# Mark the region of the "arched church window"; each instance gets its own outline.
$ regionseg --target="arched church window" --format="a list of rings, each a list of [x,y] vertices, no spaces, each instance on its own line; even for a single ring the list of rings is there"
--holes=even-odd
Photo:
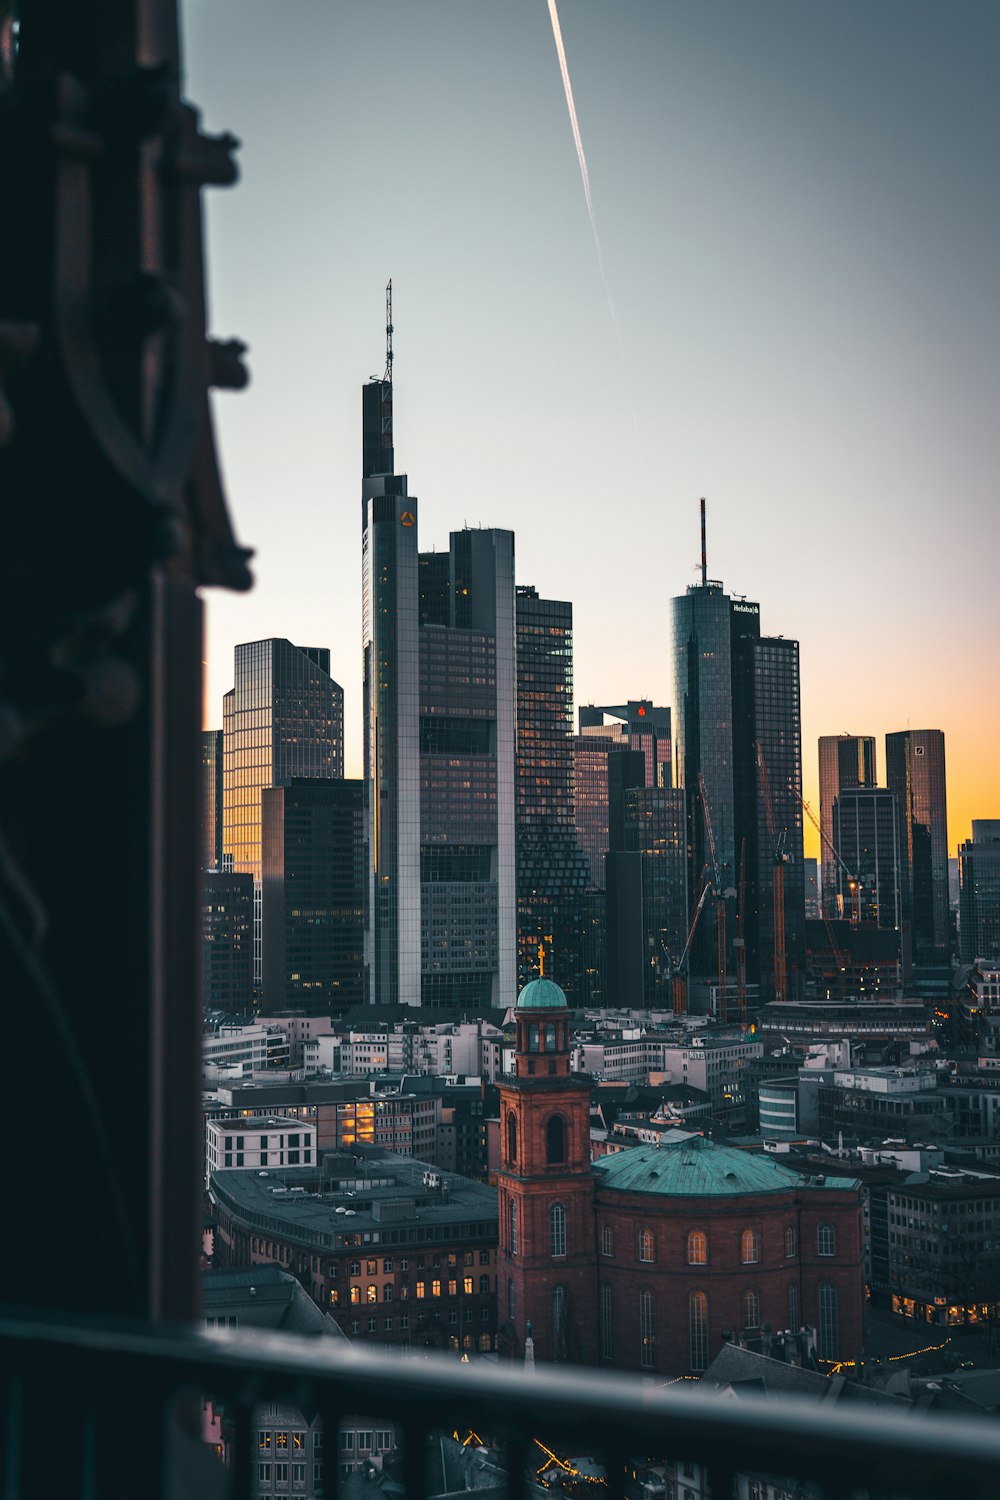
[[[549,1118],[546,1127],[546,1157],[548,1164],[564,1162],[566,1158],[565,1127],[562,1117],[558,1115],[554,1115]]]

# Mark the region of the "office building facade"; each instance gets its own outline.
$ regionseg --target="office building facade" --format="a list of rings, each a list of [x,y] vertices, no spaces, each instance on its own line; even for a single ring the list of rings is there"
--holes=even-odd
[[[492,1006],[512,1002],[516,992],[515,799],[515,649],[513,533],[470,529],[452,534],[448,554],[418,553],[418,510],[405,476],[394,474],[391,379],[370,382],[363,391],[363,610],[365,811],[369,852],[369,898],[365,948],[371,1000],[378,1004]]]
[[[875,737],[843,734],[834,736],[821,736],[819,740],[820,825],[822,842],[821,863],[821,878],[824,913],[833,919],[842,915],[837,899],[839,887],[833,812],[834,803],[841,791],[856,787],[874,787],[877,782]]]
[[[263,1007],[268,1014],[291,1008],[323,1015],[338,1014],[365,1001],[364,918],[367,883],[362,784],[361,780],[294,779],[278,787],[262,790],[262,847]]]
[[[516,805],[518,950],[518,983],[523,986],[538,970],[540,945],[550,953],[550,964],[575,1002],[585,1004],[589,994],[584,979],[584,895],[590,882],[591,866],[576,834],[573,716],[573,639],[572,604],[540,598],[535,588],[520,586],[516,591],[517,725]]]
[[[944,733],[934,729],[901,731],[886,735],[886,777],[888,789],[894,793],[899,806],[903,912],[911,927],[914,962],[918,964],[946,965],[950,948],[946,778]]]
[[[343,776],[343,690],[330,674],[330,652],[325,648],[298,647],[285,639],[274,638],[238,645],[235,650],[234,686],[223,698],[224,763],[223,768],[223,856],[235,871],[253,875],[255,892],[254,982],[259,987],[262,971],[261,870],[261,790],[294,777],[329,779]]]
[[[1000,957],[1000,819],[972,821],[972,837],[959,846],[960,884],[960,953],[963,963],[972,963],[981,958],[997,961]]]
[[[202,996],[204,1008],[243,1016],[251,1011],[253,998],[254,884],[251,874],[223,870],[202,872]]]
[[[882,928],[900,930],[902,926],[902,905],[898,806],[894,794],[883,788],[860,786],[843,789],[835,799],[832,812],[832,836],[850,875],[838,864],[836,871],[836,907],[842,914]],[[854,893],[850,888],[851,879],[857,880],[858,889]]]
[[[202,868],[207,871],[221,868],[223,848],[223,799],[224,735],[222,729],[204,730],[201,736],[202,827],[203,831]]]

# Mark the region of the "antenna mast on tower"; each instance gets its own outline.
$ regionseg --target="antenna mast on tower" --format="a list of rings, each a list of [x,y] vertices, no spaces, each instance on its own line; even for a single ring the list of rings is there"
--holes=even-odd
[[[392,308],[392,282],[390,277],[386,287],[386,363],[384,379],[388,383],[392,384],[393,358],[393,345],[392,341],[393,335]]]
[[[706,536],[706,501],[703,496],[700,500],[701,542],[701,577],[702,587],[706,587],[707,579],[707,559]]]

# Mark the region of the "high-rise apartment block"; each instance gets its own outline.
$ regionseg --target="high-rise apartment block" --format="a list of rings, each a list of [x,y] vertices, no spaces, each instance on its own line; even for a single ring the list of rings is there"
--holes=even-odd
[[[841,791],[856,787],[874,787],[877,781],[875,740],[873,736],[857,736],[844,733],[840,735],[820,736],[819,744],[820,823],[822,844],[821,861],[821,876],[823,912],[832,919],[841,915],[838,906],[838,868],[833,813],[834,803]]]
[[[946,966],[950,949],[950,930],[948,884],[947,810],[944,733],[939,730],[908,730],[886,734],[886,777],[888,789],[895,794],[899,805],[904,918],[910,921],[914,963]]]
[[[362,782],[358,780],[296,778],[262,792],[262,850],[263,1008],[268,1015],[290,1008],[329,1016],[365,1001],[364,924],[367,878]]]
[[[343,776],[343,690],[330,676],[330,652],[325,648],[297,647],[287,640],[274,638],[238,645],[235,650],[234,686],[223,699],[223,856],[235,871],[252,874],[255,884],[254,981],[260,985],[262,966],[261,911],[261,790],[296,777],[329,779]]]
[[[363,478],[364,756],[370,887],[365,951],[374,1003],[487,1007],[512,1003],[516,993],[515,798],[515,626],[513,533],[497,529],[453,532],[447,554],[417,553],[418,501],[407,493],[407,476],[394,474],[391,369],[385,378],[368,383],[363,392]]]
[[[577,839],[575,815],[575,779],[573,723],[573,639],[571,603],[540,598],[535,588],[523,586],[516,589],[517,722],[517,768],[516,791],[517,831],[518,979],[523,985],[538,971],[540,945],[550,952],[550,967],[575,1003],[586,1003],[583,898],[590,882],[590,864]]]
[[[801,796],[802,772],[798,642],[760,635],[759,605],[725,593],[721,582],[708,580],[703,562],[702,581],[671,602],[670,637],[675,778],[687,797],[690,902],[697,901],[703,879],[712,884],[692,953],[691,973],[714,974],[719,966],[720,937],[728,987],[737,971],[733,941],[742,925],[747,984],[759,984],[762,998],[795,997],[804,975],[804,883]],[[783,941],[775,939],[775,866],[780,865],[784,899]],[[719,921],[718,902],[725,901],[725,918]]]
[[[960,882],[960,953],[963,963],[972,963],[979,959],[1000,960],[1000,819],[972,821],[972,837],[959,846]]]

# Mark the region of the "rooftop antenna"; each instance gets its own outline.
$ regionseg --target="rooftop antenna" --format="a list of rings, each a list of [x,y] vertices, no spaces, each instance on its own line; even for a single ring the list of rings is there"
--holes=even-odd
[[[702,588],[707,585],[707,560],[706,537],[706,498],[700,498],[701,544],[701,576]]]
[[[393,360],[393,345],[392,341],[393,333],[392,310],[392,282],[390,277],[386,287],[386,363],[384,379],[387,383],[392,384]]]

